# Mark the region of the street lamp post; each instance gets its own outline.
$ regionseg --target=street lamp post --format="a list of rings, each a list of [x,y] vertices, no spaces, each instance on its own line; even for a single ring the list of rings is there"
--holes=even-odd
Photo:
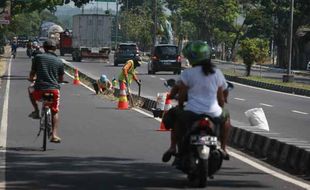
[[[292,45],[293,39],[292,41],[293,37],[293,26],[294,10],[294,0],[291,0],[291,4],[290,11],[291,15],[290,16],[290,29],[289,46],[289,58],[288,63],[287,74],[285,75],[283,75],[283,82],[293,82],[294,78],[294,76],[291,72],[292,55]]]

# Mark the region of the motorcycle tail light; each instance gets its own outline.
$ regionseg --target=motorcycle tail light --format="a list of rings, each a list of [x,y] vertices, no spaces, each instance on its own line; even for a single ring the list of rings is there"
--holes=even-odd
[[[209,124],[209,120],[203,119],[201,121],[200,119],[199,125],[201,128],[205,128],[209,127],[210,123]]]
[[[177,62],[181,62],[181,56],[177,56]]]

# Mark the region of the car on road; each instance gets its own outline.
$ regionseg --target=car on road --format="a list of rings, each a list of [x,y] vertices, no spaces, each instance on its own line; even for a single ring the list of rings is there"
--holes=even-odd
[[[125,64],[128,60],[133,59],[141,59],[139,51],[139,49],[136,43],[119,43],[114,55],[114,66],[118,66],[120,64]]]
[[[151,59],[148,65],[148,74],[154,74],[159,71],[173,71],[174,74],[180,74],[181,72],[181,56],[179,55],[179,51],[177,46],[172,44],[159,44],[154,47],[152,52],[151,55]]]
[[[310,71],[310,60],[307,65],[307,70]]]

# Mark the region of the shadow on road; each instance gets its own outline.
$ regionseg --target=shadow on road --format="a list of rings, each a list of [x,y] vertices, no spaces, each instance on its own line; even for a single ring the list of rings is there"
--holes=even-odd
[[[59,190],[68,189],[73,189],[77,190],[82,189],[105,189],[109,190],[116,189],[156,189],[183,188],[187,187],[187,182],[185,176],[179,172],[171,168],[171,166],[163,164],[141,162],[141,160],[111,157],[55,156],[48,156],[43,152],[39,153],[36,149],[31,153],[31,149],[19,147],[11,147],[6,154],[6,185],[8,190],[12,189],[55,189]],[[228,180],[214,180],[210,181],[209,186],[215,186],[253,189],[254,188],[262,188],[265,186],[257,181],[229,180],[227,173],[231,174],[239,171],[232,170],[222,174],[224,178],[228,178]],[[251,175],[249,174],[237,173],[240,175]]]
[[[4,75],[0,77],[2,80],[28,80],[28,76],[24,76],[12,75]]]

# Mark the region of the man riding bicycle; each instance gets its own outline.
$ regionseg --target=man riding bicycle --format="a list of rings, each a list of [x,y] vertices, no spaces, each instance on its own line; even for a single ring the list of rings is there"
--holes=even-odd
[[[49,39],[44,42],[43,46],[45,53],[43,54],[39,54],[33,58],[31,70],[29,76],[29,81],[34,82],[28,89],[30,99],[33,106],[35,110],[28,116],[38,120],[40,117],[39,110],[37,102],[41,99],[41,97],[44,92],[48,92],[53,94],[53,102],[51,106],[52,116],[52,133],[50,141],[56,143],[60,143],[61,139],[58,137],[57,132],[59,119],[58,110],[59,112],[60,88],[59,83],[63,82],[64,72],[64,67],[63,62],[59,59],[55,53],[56,47],[56,41]]]

